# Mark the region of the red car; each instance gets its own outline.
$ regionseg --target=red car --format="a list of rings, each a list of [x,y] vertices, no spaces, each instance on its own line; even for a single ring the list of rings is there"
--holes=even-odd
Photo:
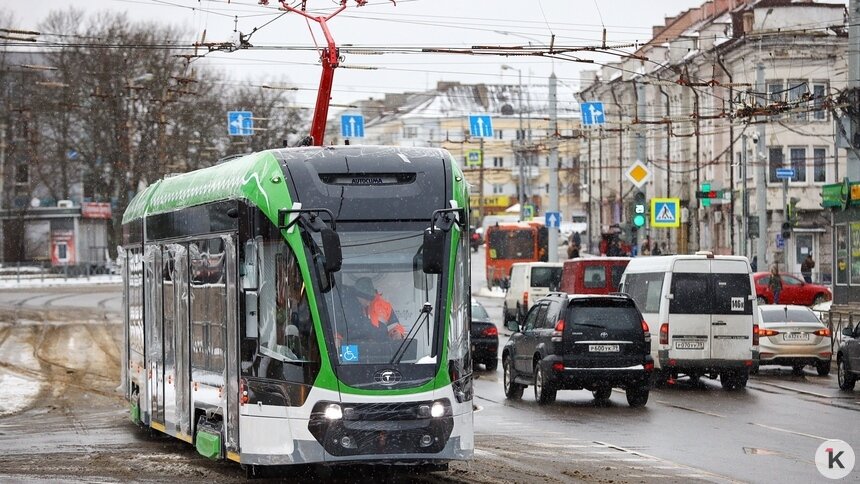
[[[810,306],[818,304],[832,299],[832,292],[828,287],[804,282],[803,280],[789,274],[781,273],[782,288],[780,294],[779,304],[792,304]],[[773,304],[773,294],[769,287],[769,283],[771,275],[768,271],[753,274],[756,292],[759,304]]]

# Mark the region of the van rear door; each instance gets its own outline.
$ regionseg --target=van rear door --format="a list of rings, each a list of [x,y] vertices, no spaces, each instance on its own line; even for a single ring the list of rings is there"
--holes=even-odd
[[[711,260],[711,272],[713,288],[711,332],[711,358],[721,360],[748,360],[752,358],[753,304],[749,269],[745,261],[737,260]]]
[[[531,266],[528,281],[530,297],[530,301],[536,301],[545,296],[551,292],[558,291],[561,283],[562,270],[561,266],[537,266]]]
[[[711,292],[710,261],[705,259],[699,260],[679,260],[675,262],[671,279],[668,321],[669,327],[669,359],[693,360],[708,359],[711,353],[710,341],[711,325]]]

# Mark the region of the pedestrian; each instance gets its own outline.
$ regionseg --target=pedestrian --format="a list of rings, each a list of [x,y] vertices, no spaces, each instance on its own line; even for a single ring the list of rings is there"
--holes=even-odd
[[[655,241],[653,244],[653,246],[651,254],[654,256],[658,256],[663,254],[663,252],[657,242]]]
[[[801,266],[801,273],[806,283],[811,283],[812,281],[811,276],[812,270],[815,266],[815,263],[812,257],[812,252],[808,253]]]
[[[769,279],[768,286],[771,291],[773,295],[773,304],[779,304],[779,298],[782,287],[782,283],[780,275],[778,269],[778,265],[771,266],[772,267]]]
[[[751,269],[753,273],[757,272],[757,255],[754,255],[750,263]]]
[[[607,256],[621,256],[623,253],[619,240],[615,238],[611,243],[607,251]]]
[[[645,240],[642,244],[640,250],[639,249],[639,254],[643,256],[648,256],[652,254],[651,246],[652,246],[650,238],[651,237],[646,235]]]

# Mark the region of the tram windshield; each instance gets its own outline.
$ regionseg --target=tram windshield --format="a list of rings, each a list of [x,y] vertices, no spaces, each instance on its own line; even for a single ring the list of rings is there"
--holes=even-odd
[[[342,246],[343,262],[341,270],[334,275],[335,283],[331,291],[322,294],[328,315],[324,328],[337,353],[337,361],[340,365],[410,363],[419,364],[435,364],[437,360],[435,341],[439,330],[436,325],[438,309],[436,305],[439,276],[423,273],[421,254],[423,239],[423,228],[417,225],[405,231],[400,223],[392,231],[384,224],[338,224],[338,231]]]

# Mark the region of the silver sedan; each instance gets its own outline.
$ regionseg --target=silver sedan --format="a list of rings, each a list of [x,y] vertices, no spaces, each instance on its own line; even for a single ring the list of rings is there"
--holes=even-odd
[[[770,365],[792,366],[795,374],[802,374],[804,365],[814,365],[819,375],[829,375],[832,352],[831,345],[831,333],[810,308],[798,305],[759,305],[761,323],[758,329],[760,358],[759,366]]]

